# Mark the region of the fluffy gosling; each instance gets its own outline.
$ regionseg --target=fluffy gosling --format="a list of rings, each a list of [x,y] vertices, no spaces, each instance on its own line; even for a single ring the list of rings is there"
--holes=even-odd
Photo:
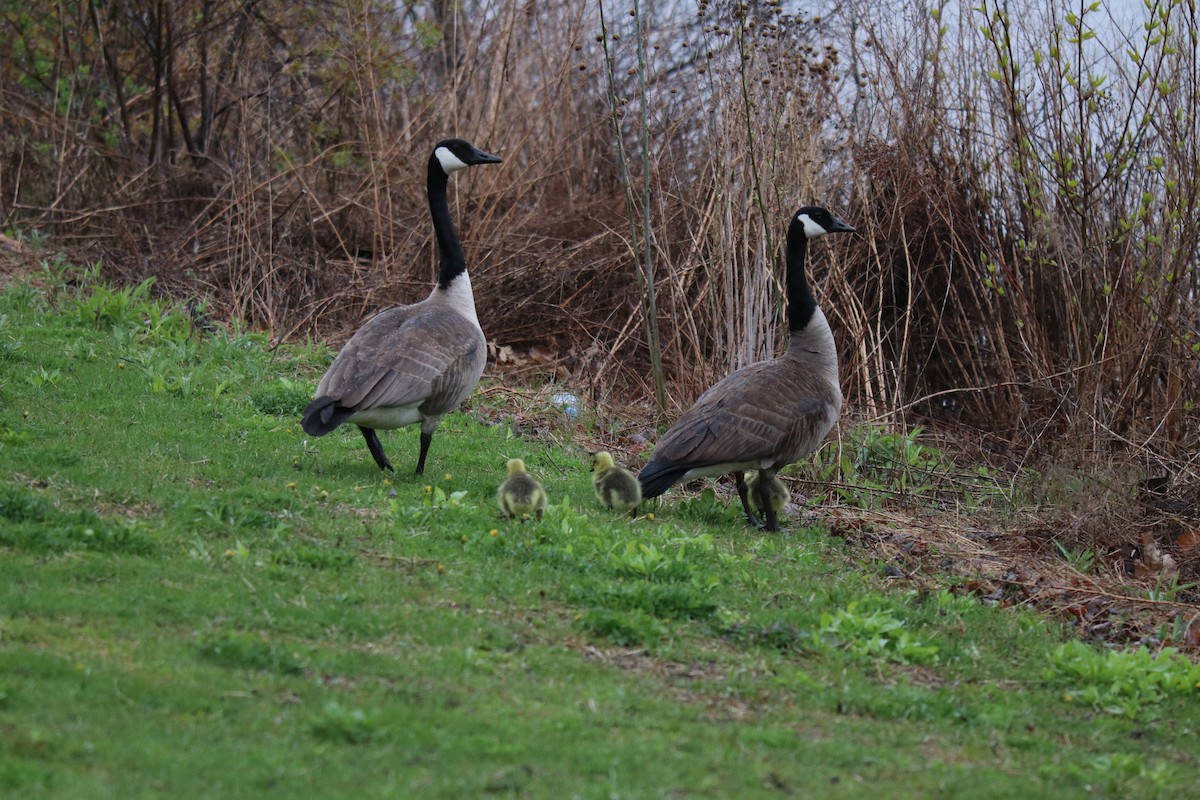
[[[773,513],[779,512],[790,501],[790,492],[778,477],[772,476],[763,486],[762,481],[763,474],[758,471],[749,471],[745,473],[748,498],[752,509],[761,514],[766,512],[763,502],[764,495]]]
[[[592,481],[596,496],[605,507],[620,513],[629,512],[631,516],[636,516],[637,509],[642,499],[641,488],[636,477],[629,471],[617,465],[609,452],[603,451],[595,454],[592,465],[593,476]]]
[[[539,482],[526,472],[524,460],[517,458],[511,458],[506,463],[507,476],[497,490],[496,498],[498,506],[504,515],[511,518],[523,518],[532,515],[541,520],[547,503],[547,494]]]

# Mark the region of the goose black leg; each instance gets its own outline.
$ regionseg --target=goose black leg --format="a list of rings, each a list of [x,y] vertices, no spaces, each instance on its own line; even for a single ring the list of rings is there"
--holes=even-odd
[[[744,478],[744,473],[740,470],[734,474],[738,492],[747,520],[751,527],[757,528],[761,527],[760,523],[752,511],[748,495],[748,488]]]
[[[415,475],[423,475],[426,458],[432,439],[432,433],[427,433],[423,431],[420,435],[420,449],[419,458]]]
[[[386,455],[380,440],[374,429],[363,427],[359,427],[365,439],[369,450],[375,461],[381,470],[394,471],[393,467]]]

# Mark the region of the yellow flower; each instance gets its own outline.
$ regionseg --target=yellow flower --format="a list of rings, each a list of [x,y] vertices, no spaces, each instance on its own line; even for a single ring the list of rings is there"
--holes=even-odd
[[[653,512],[648,512],[646,516],[647,520],[652,521],[655,519]]]
[[[444,481],[448,481],[447,482],[452,480],[452,474],[448,472],[444,474]]]
[[[295,489],[297,487],[297,483],[295,481],[291,481],[287,483],[287,488],[291,489]]]
[[[224,553],[224,558],[232,558],[236,555],[235,551],[231,549],[227,549]]]
[[[493,538],[499,536],[499,531],[495,528],[491,529],[490,534]]]

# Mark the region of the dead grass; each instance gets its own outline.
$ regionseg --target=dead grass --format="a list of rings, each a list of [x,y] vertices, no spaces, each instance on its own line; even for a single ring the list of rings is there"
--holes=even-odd
[[[23,280],[33,275],[41,269],[41,261],[36,252],[30,247],[17,240],[0,234],[0,283]]]

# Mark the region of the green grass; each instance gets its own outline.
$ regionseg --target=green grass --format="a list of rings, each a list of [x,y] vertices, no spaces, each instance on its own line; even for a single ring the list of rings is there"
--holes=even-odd
[[[425,480],[411,476],[418,442],[414,429],[383,436],[398,475],[381,475],[353,430],[311,440],[297,426],[298,415],[330,354],[318,347],[270,350],[256,334],[197,336],[183,311],[153,300],[151,286],[119,291],[84,283],[82,288],[11,286],[0,297],[0,795],[25,798],[258,797],[633,798],[684,797],[1175,797],[1195,783],[1200,712],[1194,668],[1180,658],[1076,649],[1052,621],[1025,612],[987,608],[969,597],[892,587],[819,527],[764,534],[746,529],[734,502],[673,492],[651,519],[630,520],[602,511],[590,492],[587,453],[520,439],[467,413],[447,416],[434,442]],[[522,456],[552,495],[542,522],[501,521],[492,497],[508,456]]]

